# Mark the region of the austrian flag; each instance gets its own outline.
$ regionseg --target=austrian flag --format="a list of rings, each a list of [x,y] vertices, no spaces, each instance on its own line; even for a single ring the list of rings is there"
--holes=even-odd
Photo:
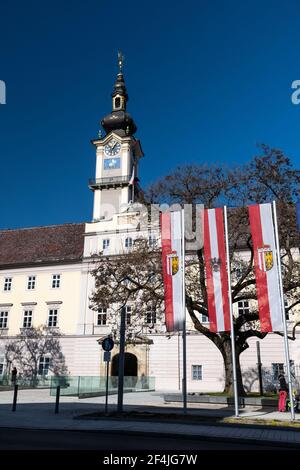
[[[276,256],[276,248],[271,203],[249,206],[249,213],[251,232],[253,242],[255,275],[256,279],[256,286],[260,323],[262,332],[282,331],[283,327],[279,281],[278,266]]]
[[[226,255],[224,229],[223,213],[223,209],[218,208],[216,209],[208,209],[204,210],[204,253],[206,273],[206,282],[210,328],[212,332],[230,331],[230,313],[228,293],[228,279],[226,265]]]
[[[183,328],[184,317],[183,300],[183,285],[182,252],[182,221],[181,210],[174,212],[161,213],[161,227],[162,249],[162,261],[164,288],[165,308],[165,318],[167,331],[181,331]]]

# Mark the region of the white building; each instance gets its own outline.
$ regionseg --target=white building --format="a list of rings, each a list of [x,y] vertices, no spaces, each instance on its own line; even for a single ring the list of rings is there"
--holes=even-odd
[[[100,309],[97,313],[90,308],[89,298],[93,289],[93,278],[90,273],[93,262],[93,256],[101,251],[105,254],[111,255],[125,251],[129,248],[135,238],[149,236],[154,240],[159,238],[158,226],[149,231],[141,222],[141,214],[135,211],[131,203],[140,189],[137,183],[139,162],[143,155],[140,143],[134,136],[136,128],[133,118],[125,111],[128,99],[123,76],[120,70],[112,95],[113,111],[101,121],[106,135],[93,141],[96,151],[96,167],[95,178],[88,183],[94,195],[93,219],[90,223],[73,224],[0,231],[0,375],[6,372],[8,365],[5,359],[4,351],[6,340],[15,338],[24,328],[46,324],[50,328],[57,328],[62,335],[61,342],[70,376],[95,376],[104,375],[103,352],[97,341],[111,331],[107,323],[108,312]],[[125,375],[154,377],[156,390],[180,390],[182,377],[182,346],[181,337],[177,335],[167,336],[163,326],[156,331],[148,325],[155,323],[155,318],[145,319],[145,340],[136,345],[126,345]],[[224,384],[223,360],[220,353],[210,340],[194,330],[189,322],[187,334],[187,376],[188,391],[222,391]],[[261,357],[263,365],[274,369],[284,362],[283,338],[270,334],[261,343]],[[250,348],[240,356],[246,385],[252,381],[251,368],[257,368],[256,339],[252,337],[249,341]],[[300,364],[299,340],[290,343],[291,357],[296,366]],[[116,372],[118,350],[115,346],[110,371],[113,376]],[[47,373],[47,359],[41,358],[41,373]],[[248,309],[247,300],[238,304],[238,309]],[[257,387],[256,381],[250,387]]]

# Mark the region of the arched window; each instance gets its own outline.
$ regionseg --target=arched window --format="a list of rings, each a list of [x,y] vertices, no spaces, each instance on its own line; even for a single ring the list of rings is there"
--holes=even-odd
[[[115,100],[115,109],[119,109],[121,106],[121,99],[120,97],[116,97]]]

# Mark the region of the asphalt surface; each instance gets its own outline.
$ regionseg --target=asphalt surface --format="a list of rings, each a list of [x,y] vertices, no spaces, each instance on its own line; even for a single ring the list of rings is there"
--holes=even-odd
[[[172,437],[152,436],[127,435],[123,433],[96,432],[35,430],[23,429],[2,428],[0,431],[0,450],[80,450],[125,451],[136,450],[157,451],[202,450],[254,450],[258,451],[265,450],[284,450],[284,447],[278,447],[263,445],[255,445],[239,443],[218,442],[206,441],[202,439],[185,439]]]

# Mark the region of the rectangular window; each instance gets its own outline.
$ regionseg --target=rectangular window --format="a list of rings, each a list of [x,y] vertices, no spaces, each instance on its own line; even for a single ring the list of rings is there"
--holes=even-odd
[[[31,310],[26,310],[24,311],[23,322],[23,328],[31,328],[32,326],[32,317],[33,311]]]
[[[151,324],[156,324],[156,310],[151,307],[150,306],[147,310],[146,315],[146,324],[150,325]]]
[[[35,289],[36,281],[36,276],[29,276],[28,278],[28,282],[27,286],[28,290],[33,290]]]
[[[1,329],[6,328],[7,328],[8,322],[8,311],[0,311],[0,327]]]
[[[58,309],[51,308],[50,310],[49,308],[48,321],[48,327],[56,327],[58,322]]]
[[[50,363],[50,358],[44,356],[40,358],[39,362],[38,375],[43,376],[47,376],[49,371]]]
[[[239,317],[241,315],[248,314],[250,313],[249,302],[248,300],[241,300],[243,301],[238,301],[238,313]]]
[[[12,282],[12,278],[11,277],[7,277],[6,279],[5,277],[4,284],[4,291],[11,291]]]
[[[209,317],[207,315],[201,314],[201,323],[209,323]]]
[[[126,306],[126,324],[129,325],[131,324],[131,318],[132,310],[131,306]]]
[[[202,365],[192,365],[192,380],[202,380]]]
[[[100,326],[105,326],[107,323],[107,309],[105,308],[100,308],[98,309],[97,318],[97,325]]]
[[[155,235],[150,235],[149,238],[149,247],[153,247],[152,248],[156,246],[157,241]]]
[[[103,249],[103,250],[108,248],[110,243],[110,240],[108,239],[103,239],[103,245],[102,243]]]
[[[53,274],[52,277],[52,287],[53,289],[61,287],[60,286],[60,274]]]
[[[125,240],[125,248],[130,249],[128,248],[132,248],[133,242],[132,238],[131,237],[127,237]]]

